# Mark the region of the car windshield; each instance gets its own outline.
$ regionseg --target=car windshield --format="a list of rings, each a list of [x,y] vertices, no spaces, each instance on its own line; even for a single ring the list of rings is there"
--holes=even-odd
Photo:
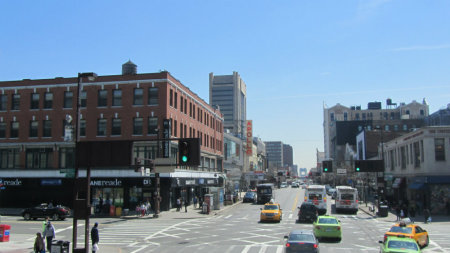
[[[324,224],[338,224],[338,221],[336,219],[332,218],[320,218],[319,221],[319,223]]]
[[[317,208],[313,205],[302,205],[301,208],[301,210],[314,210]]]
[[[245,195],[245,197],[253,197],[254,193],[252,192],[247,192]]]
[[[277,210],[278,208],[278,206],[276,205],[265,205],[264,208],[264,210]]]
[[[410,234],[412,233],[412,229],[411,227],[407,227],[393,226],[395,227],[390,227],[392,228],[388,231],[390,232],[401,233]]]
[[[314,238],[313,235],[309,234],[292,234],[290,235],[288,240],[291,241],[307,241],[314,242]]]
[[[414,250],[418,250],[418,247],[416,243],[412,242],[405,241],[401,241],[391,240],[390,242],[389,240],[388,247],[390,249],[405,249]]]

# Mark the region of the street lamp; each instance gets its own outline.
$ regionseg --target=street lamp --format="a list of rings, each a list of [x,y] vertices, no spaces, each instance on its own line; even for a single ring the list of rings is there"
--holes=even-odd
[[[74,189],[74,204],[73,227],[73,237],[72,252],[74,253],[89,252],[89,227],[90,205],[90,166],[87,166],[86,173],[86,194],[85,199],[78,199],[79,195],[79,191],[77,185],[79,178],[79,160],[77,155],[80,131],[80,116],[81,98],[80,94],[82,89],[82,78],[86,78],[90,81],[94,81],[97,76],[97,74],[93,72],[86,72],[84,73],[78,73],[77,83],[76,106],[75,123],[76,127],[75,136],[75,173],[73,189]],[[85,248],[76,249],[77,241],[77,222],[80,217],[76,214],[77,212],[86,213],[85,217]],[[79,201],[78,200],[84,201],[85,203],[84,207],[78,205]]]

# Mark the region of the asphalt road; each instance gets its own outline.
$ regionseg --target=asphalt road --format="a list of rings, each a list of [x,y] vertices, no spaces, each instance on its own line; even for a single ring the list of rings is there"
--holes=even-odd
[[[283,220],[279,223],[259,223],[259,216],[261,205],[243,203],[236,205],[221,212],[217,215],[206,215],[194,218],[181,215],[169,218],[162,217],[157,219],[137,219],[125,220],[112,218],[96,219],[100,224],[100,250],[113,249],[117,252],[131,253],[160,252],[188,252],[205,253],[218,252],[223,253],[284,252],[284,236],[294,229],[312,229],[312,224],[301,224],[296,222],[297,216],[297,208],[303,200],[304,190],[296,188],[286,188],[276,190],[276,201],[280,203],[283,210]],[[392,225],[393,221],[377,219],[363,212],[359,212],[355,215],[334,214],[332,206],[334,200],[329,199],[327,212],[338,217],[342,224],[343,237],[341,241],[326,241],[320,242],[320,252],[379,252],[379,245],[378,240],[382,240],[383,234]],[[450,252],[450,236],[447,232],[448,222],[422,225],[430,234],[430,245],[422,252]],[[25,240],[32,246],[35,232],[41,228],[42,220],[36,221],[24,221],[17,217],[6,217],[15,228],[15,233],[30,234]],[[72,221],[69,219],[65,221],[55,221],[54,224],[57,230],[57,239],[70,241],[72,234]],[[78,242],[83,244],[84,240],[83,235],[79,235]]]

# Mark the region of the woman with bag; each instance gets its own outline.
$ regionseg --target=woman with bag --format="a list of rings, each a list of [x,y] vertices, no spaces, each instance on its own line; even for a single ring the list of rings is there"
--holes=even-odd
[[[98,246],[99,240],[98,223],[96,222],[94,226],[91,230],[91,234],[92,248],[92,253],[93,253],[97,252],[99,248]]]
[[[39,253],[45,253],[45,245],[44,240],[40,232],[38,232],[35,240],[34,247],[34,252]]]

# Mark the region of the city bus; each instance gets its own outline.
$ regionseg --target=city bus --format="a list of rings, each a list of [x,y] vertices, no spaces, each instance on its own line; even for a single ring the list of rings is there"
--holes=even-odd
[[[337,186],[336,189],[336,193],[335,204],[336,212],[343,212],[341,211],[350,212],[356,214],[358,210],[358,192],[356,188],[353,188],[349,186]]]
[[[318,210],[319,214],[325,214],[327,210],[327,198],[326,189],[324,185],[310,185],[305,189],[304,201],[307,202],[314,204]]]
[[[268,183],[264,183],[266,184],[258,184],[256,188],[257,188],[257,203],[260,204],[264,204],[268,202],[273,198],[274,198],[274,184]]]

